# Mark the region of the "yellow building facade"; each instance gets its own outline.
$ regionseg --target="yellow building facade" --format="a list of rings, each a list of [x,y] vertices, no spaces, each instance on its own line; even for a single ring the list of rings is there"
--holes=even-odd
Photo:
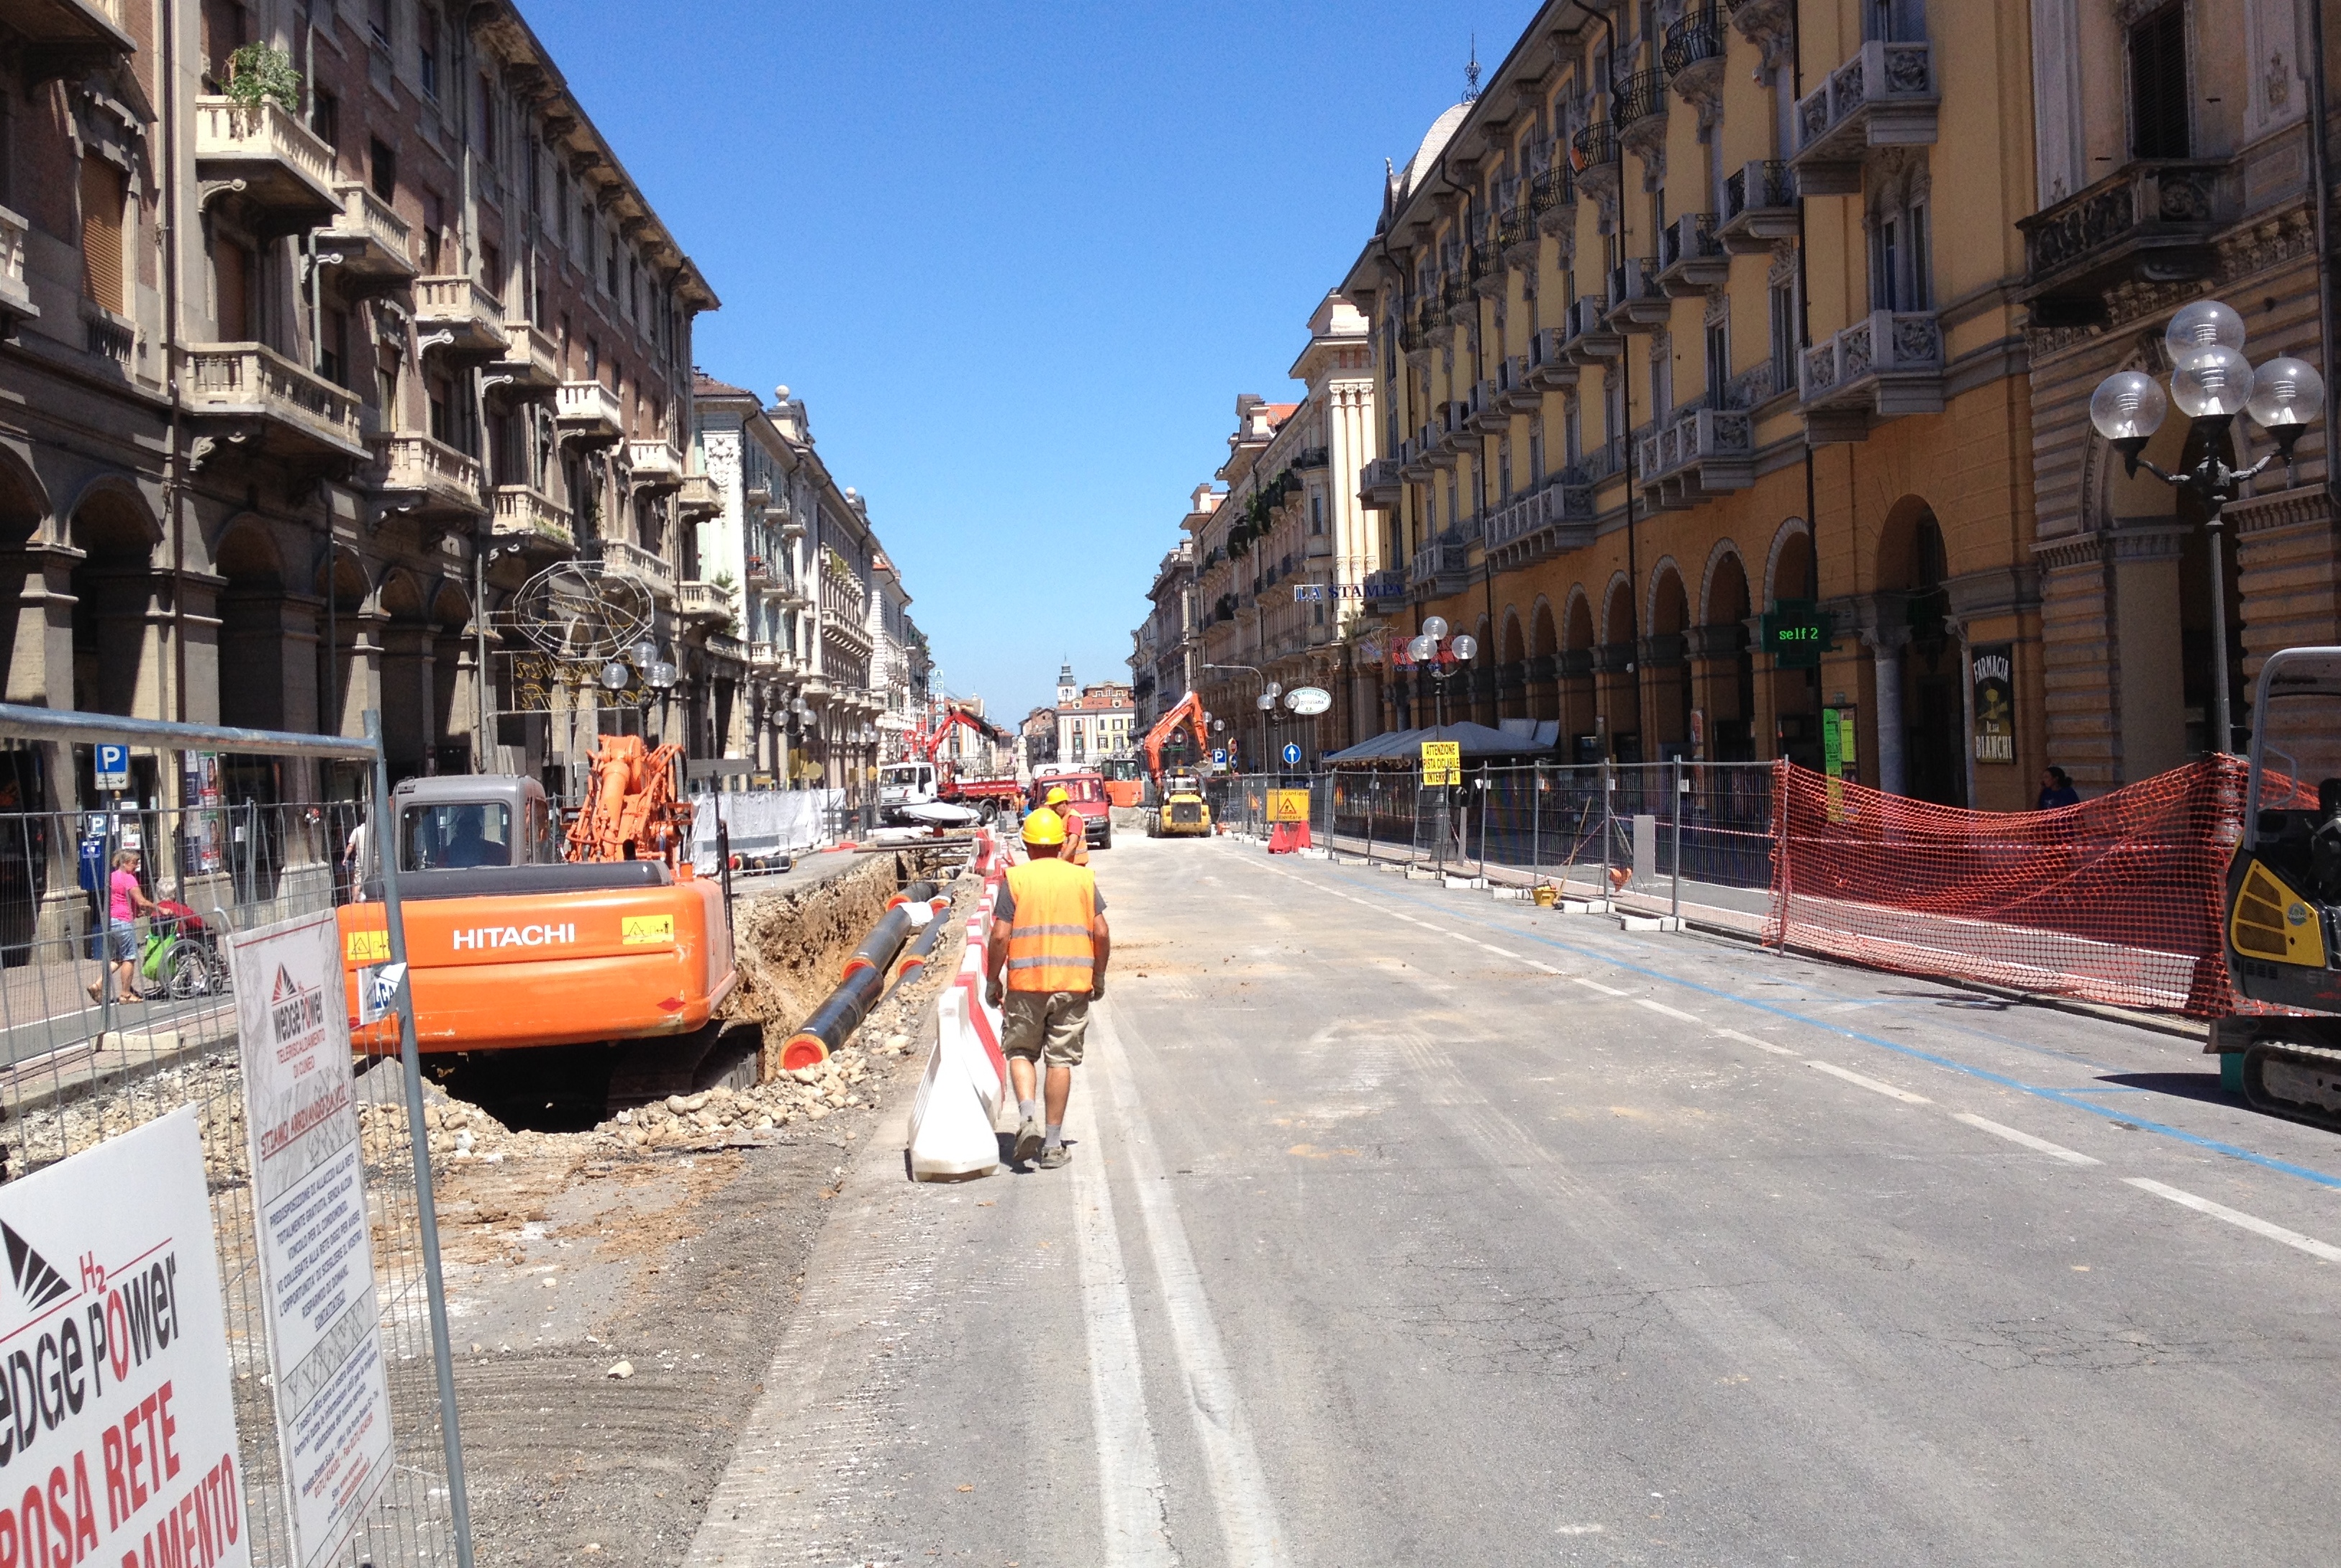
[[[1381,451],[1360,484],[1390,569],[1366,580],[1370,620],[1356,654],[1385,727],[1430,723],[1435,700],[1403,660],[1402,642],[1434,614],[1484,650],[1446,694],[1449,718],[1556,719],[1569,759],[1753,760],[1781,756],[1925,799],[2003,809],[2027,805],[2046,755],[2041,624],[2019,220],[2035,209],[2029,13],[2013,0],[1924,7],[1916,0],[1746,0],[1735,6],[1667,8],[1559,0],[1544,7],[1478,94],[1444,114],[1386,188],[1381,222],[1341,287],[1370,322]],[[1763,642],[1769,611],[1779,625],[1834,624],[1834,644],[1813,669],[1787,667]],[[1977,670],[1996,677],[1977,712]]]

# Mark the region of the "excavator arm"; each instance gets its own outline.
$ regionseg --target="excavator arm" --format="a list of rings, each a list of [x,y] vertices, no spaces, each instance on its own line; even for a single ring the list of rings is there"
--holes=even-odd
[[[1207,716],[1198,694],[1190,690],[1151,729],[1143,742],[1149,774],[1159,793],[1162,781],[1161,749],[1182,723],[1186,724],[1200,759],[1205,753],[1207,743]]]
[[[692,808],[677,800],[673,787],[674,763],[682,749],[672,743],[650,749],[640,736],[604,735],[591,755],[591,770],[584,803],[567,832],[567,859],[603,862],[630,859],[663,859],[672,864],[686,845]]]

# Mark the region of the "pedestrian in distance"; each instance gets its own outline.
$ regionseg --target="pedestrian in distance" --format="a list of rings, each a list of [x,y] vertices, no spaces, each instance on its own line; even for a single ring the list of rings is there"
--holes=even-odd
[[[107,889],[109,919],[101,951],[100,979],[85,987],[94,1004],[102,1000],[110,963],[115,983],[115,999],[123,1004],[142,1001],[134,987],[137,946],[134,919],[154,908],[141,888],[138,874],[141,854],[137,849],[120,849],[113,858]]]
[[[2063,768],[2051,766],[2042,775],[2041,787],[2036,808],[2044,810],[2078,804],[2081,799]]]
[[[1064,821],[1067,830],[1065,846],[1059,858],[1077,866],[1087,866],[1089,862],[1086,849],[1086,826],[1080,815],[1072,810],[1070,794],[1061,785],[1048,789],[1044,801],[1045,808],[1055,813]]]
[[[1022,830],[1028,860],[1010,868],[997,899],[986,951],[987,1000],[1002,1011],[1001,1044],[1018,1099],[1021,1118],[1011,1162],[1056,1169],[1071,1160],[1061,1136],[1074,1067],[1081,1065],[1091,1003],[1103,997],[1111,938],[1092,871],[1062,858],[1070,833],[1065,819],[1044,805],[1028,815]],[[1035,1087],[1036,1064],[1044,1069],[1045,1133]]]

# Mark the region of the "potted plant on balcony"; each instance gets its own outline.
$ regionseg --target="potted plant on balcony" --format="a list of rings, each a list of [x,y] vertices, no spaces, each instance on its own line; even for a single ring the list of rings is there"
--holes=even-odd
[[[226,94],[236,103],[252,108],[272,101],[289,114],[298,114],[304,82],[289,54],[264,43],[251,43],[235,49],[229,56]]]

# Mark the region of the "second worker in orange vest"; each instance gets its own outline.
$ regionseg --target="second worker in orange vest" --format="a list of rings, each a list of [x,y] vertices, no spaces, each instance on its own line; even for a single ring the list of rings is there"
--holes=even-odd
[[[1029,859],[1011,868],[997,899],[986,951],[987,998],[1002,1010],[1001,1045],[1019,1101],[1021,1123],[1012,1157],[1016,1165],[1028,1164],[1037,1153],[1042,1168],[1061,1167],[1071,1157],[1061,1137],[1073,1067],[1081,1062],[1090,1002],[1102,997],[1111,939],[1092,871],[1061,858],[1069,834],[1067,819],[1044,806],[1026,817],[1022,835]],[[1036,1062],[1045,1067],[1045,1133],[1035,1097]]]

